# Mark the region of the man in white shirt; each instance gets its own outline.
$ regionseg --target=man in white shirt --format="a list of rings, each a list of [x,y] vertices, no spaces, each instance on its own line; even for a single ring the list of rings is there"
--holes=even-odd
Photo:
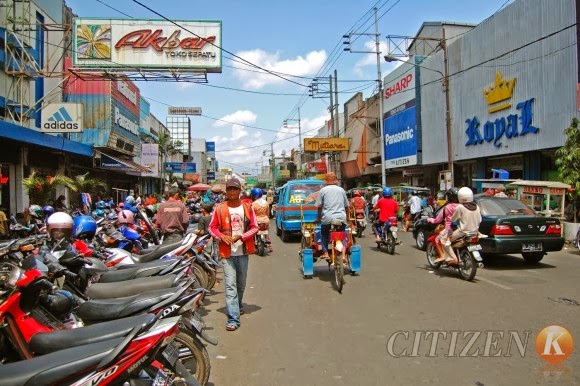
[[[410,208],[410,213],[406,221],[404,232],[408,231],[409,225],[415,221],[417,217],[420,213],[422,209],[421,200],[417,193],[418,192],[413,191],[408,201],[408,204]]]

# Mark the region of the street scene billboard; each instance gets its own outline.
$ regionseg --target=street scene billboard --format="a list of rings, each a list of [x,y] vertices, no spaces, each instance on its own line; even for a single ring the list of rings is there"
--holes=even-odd
[[[222,73],[222,54],[221,50],[222,30],[221,21],[181,21],[120,19],[75,18],[73,29],[73,64],[77,67],[92,67],[123,68],[130,67],[164,69],[184,68],[193,69],[201,69],[214,73]]]
[[[417,132],[415,99],[387,112],[384,123],[385,155],[386,168],[392,168],[413,165],[417,165]]]
[[[141,146],[141,161],[142,165],[150,169],[152,171],[150,172],[141,173],[143,177],[159,177],[158,169],[159,171],[159,145],[152,143],[143,143]]]

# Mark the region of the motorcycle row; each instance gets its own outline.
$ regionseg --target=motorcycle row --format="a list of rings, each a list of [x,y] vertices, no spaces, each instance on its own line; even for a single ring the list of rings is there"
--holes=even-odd
[[[41,384],[92,385],[101,384],[204,385],[208,382],[211,366],[205,343],[218,344],[208,333],[199,311],[210,289],[215,285],[217,264],[206,249],[210,236],[197,237],[193,232],[187,233],[182,242],[160,246],[159,234],[144,210],[105,213],[102,217],[78,214],[74,217],[64,212],[51,213],[33,235],[0,243],[0,377],[2,385],[37,385]]]

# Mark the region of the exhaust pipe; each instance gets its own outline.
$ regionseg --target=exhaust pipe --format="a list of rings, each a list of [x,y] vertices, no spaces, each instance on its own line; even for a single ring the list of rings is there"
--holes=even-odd
[[[484,268],[484,264],[481,262],[479,263],[478,264],[479,269],[480,268]]]

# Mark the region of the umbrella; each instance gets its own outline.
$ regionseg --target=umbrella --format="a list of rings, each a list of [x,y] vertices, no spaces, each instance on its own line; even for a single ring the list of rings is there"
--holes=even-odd
[[[201,183],[197,183],[187,188],[187,191],[206,191],[210,189],[211,188],[209,185]]]

